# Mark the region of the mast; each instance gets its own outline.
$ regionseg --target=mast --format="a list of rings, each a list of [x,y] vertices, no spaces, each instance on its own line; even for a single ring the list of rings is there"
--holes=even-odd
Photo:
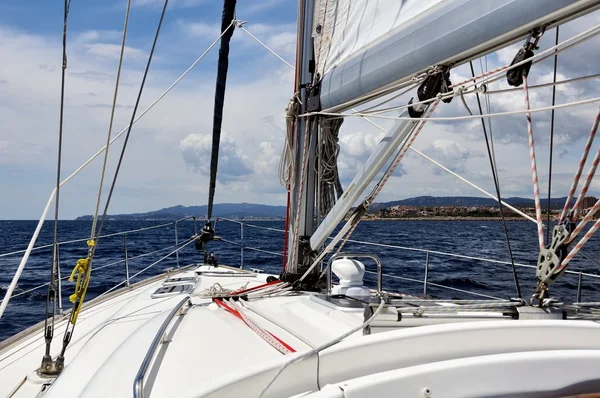
[[[200,233],[200,236],[196,242],[197,249],[201,249],[204,242],[204,263],[208,263],[208,241],[214,239],[214,231],[211,224],[211,221],[217,177],[219,151],[223,113],[227,75],[229,60],[229,45],[234,29],[234,25],[236,0],[224,0],[223,5],[221,31],[222,35],[220,45],[218,61],[218,67],[216,83],[213,120],[212,145],[210,165],[210,176],[208,202],[205,224]]]
[[[313,167],[309,166],[314,163],[316,143],[316,129],[314,123],[307,129],[307,118],[298,118],[295,125],[294,144],[295,157],[296,161],[294,173],[295,183],[291,193],[289,221],[289,245],[290,249],[285,273],[292,275],[297,275],[302,267],[297,265],[304,263],[303,253],[305,248],[309,245],[308,241],[314,230],[315,198],[316,174]],[[300,0],[298,11],[297,49],[296,68],[296,90],[298,90],[301,102],[300,113],[306,112],[307,85],[312,84],[314,69],[314,49],[312,35],[313,19],[315,0]],[[309,143],[306,154],[304,150],[305,139]],[[309,165],[303,170],[303,164]],[[301,161],[306,156],[306,162]]]

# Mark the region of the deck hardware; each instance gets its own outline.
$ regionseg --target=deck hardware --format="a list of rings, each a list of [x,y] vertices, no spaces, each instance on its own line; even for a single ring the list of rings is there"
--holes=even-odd
[[[168,315],[160,327],[153,340],[147,352],[135,378],[133,386],[133,394],[134,398],[144,398],[144,377],[150,366],[152,360],[157,349],[160,344],[165,342],[164,339],[167,328],[182,306],[187,302],[189,302],[190,297],[188,295],[178,303]]]

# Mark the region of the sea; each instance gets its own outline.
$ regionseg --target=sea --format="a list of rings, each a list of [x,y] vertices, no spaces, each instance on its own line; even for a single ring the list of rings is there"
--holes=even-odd
[[[427,297],[463,299],[486,297],[512,298],[517,296],[513,274],[501,221],[400,221],[370,220],[361,222],[343,251],[375,253],[382,259],[384,275],[383,286],[386,290],[420,296],[424,295],[423,284],[427,267]],[[130,282],[134,283],[170,269],[201,262],[203,255],[190,243],[174,254],[176,235],[179,247],[186,243],[202,225],[191,220],[176,223],[161,221],[124,221],[110,220],[105,223],[103,235],[110,235],[99,240],[86,301],[126,281],[125,245]],[[239,267],[243,264],[244,269],[257,269],[278,275],[282,268],[282,251],[284,242],[283,221],[244,221],[243,229],[239,222],[218,220],[215,233],[223,240],[211,242],[209,247],[221,264]],[[51,265],[53,222],[45,222],[36,245],[37,249],[32,252],[4,315],[0,320],[0,341],[43,320]],[[597,264],[600,259],[600,242],[593,237],[568,267],[576,273],[562,275],[551,288],[552,296],[564,301],[572,302],[577,300],[580,272],[599,276],[581,275],[581,302],[600,301],[600,269]],[[0,298],[4,296],[35,229],[37,221],[0,221]],[[535,289],[535,263],[539,251],[535,224],[525,221],[507,221],[514,261],[519,264],[517,272],[523,297],[529,298]],[[70,309],[69,295],[73,293],[74,283],[67,280],[78,258],[86,258],[87,250],[85,239],[90,235],[91,221],[59,221],[58,236],[61,242],[59,256],[62,281],[62,305],[64,310]],[[366,285],[376,287],[375,264],[364,261],[368,272],[365,277]]]

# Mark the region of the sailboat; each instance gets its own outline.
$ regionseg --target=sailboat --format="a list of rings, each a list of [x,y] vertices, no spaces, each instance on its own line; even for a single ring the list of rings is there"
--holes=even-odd
[[[219,239],[211,212],[215,190],[229,48],[232,33],[247,30],[235,14],[235,0],[224,0],[219,53],[208,213],[203,228],[176,250],[194,244],[205,259],[130,285],[122,284],[87,302],[84,298],[92,273],[95,248],[103,243],[98,209],[88,244],[88,255],[77,262],[73,274],[72,310],[57,314],[56,248],[52,268],[44,321],[0,343],[0,396],[13,397],[336,397],[562,397],[600,393],[600,344],[599,303],[564,303],[553,299],[552,288],[572,259],[600,225],[598,220],[587,231],[600,202],[583,215],[580,204],[592,181],[600,155],[596,155],[574,207],[577,188],[600,118],[590,121],[592,129],[560,219],[546,238],[541,212],[531,114],[599,101],[595,98],[530,110],[528,77],[541,59],[554,57],[600,33],[600,24],[542,50],[538,49],[539,37],[600,8],[600,0],[433,0],[427,1],[299,0],[295,84],[286,112],[287,139],[281,158],[280,177],[289,194],[284,270],[278,275],[243,269],[213,254],[214,241]],[[412,296],[383,290],[384,265],[375,252],[352,253],[342,250],[345,243],[417,137],[447,102],[488,95],[488,83],[502,79],[523,92],[525,108],[511,113],[527,118],[535,202],[535,219],[540,251],[529,253],[536,264],[536,291],[522,292],[513,263],[516,293],[507,293],[507,299],[448,300]],[[342,188],[336,166],[338,134],[346,117],[392,118],[395,122],[350,184]],[[452,69],[519,42],[512,62],[461,81],[453,81]],[[37,238],[38,227],[0,306],[2,316]],[[502,201],[493,154],[489,153],[500,211],[518,211]],[[377,288],[365,286],[365,263],[377,264]],[[40,220],[40,227],[53,200],[58,204],[61,175]],[[499,115],[473,113],[466,105],[469,115],[444,119],[468,118],[477,121]],[[414,96],[407,104],[390,106],[400,94],[410,92]],[[123,131],[128,137],[136,117],[137,103],[129,127]],[[94,157],[107,150],[114,139],[109,133],[106,146]],[[69,5],[65,2],[65,30]]]

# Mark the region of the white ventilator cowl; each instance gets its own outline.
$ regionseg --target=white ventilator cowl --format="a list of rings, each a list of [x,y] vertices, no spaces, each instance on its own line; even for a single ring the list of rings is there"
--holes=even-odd
[[[365,272],[365,268],[364,264],[356,260],[345,258],[341,258],[333,261],[332,266],[332,271],[339,279],[339,285],[333,287],[332,294],[343,294],[349,297],[359,298],[363,298],[370,295],[370,289],[363,285],[363,279]]]

